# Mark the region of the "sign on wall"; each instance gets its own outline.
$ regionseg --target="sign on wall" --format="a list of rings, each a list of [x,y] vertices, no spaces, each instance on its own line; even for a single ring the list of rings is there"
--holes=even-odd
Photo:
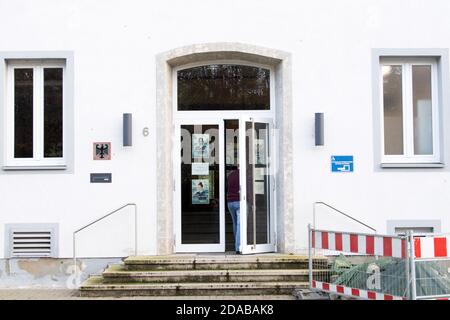
[[[110,173],[91,173],[90,176],[90,182],[93,183],[111,183],[112,181],[112,174]]]
[[[332,157],[331,155],[331,168],[332,172],[353,172],[353,166],[354,162],[353,160],[353,156],[337,156],[333,155]]]
[[[109,142],[94,142],[93,145],[93,160],[111,160],[111,143]]]

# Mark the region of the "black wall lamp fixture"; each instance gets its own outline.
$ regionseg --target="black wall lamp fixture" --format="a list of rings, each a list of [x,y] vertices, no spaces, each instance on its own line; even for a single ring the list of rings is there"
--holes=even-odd
[[[124,113],[123,116],[123,146],[125,147],[132,146],[132,114],[130,113]]]
[[[323,146],[324,144],[324,113],[315,113],[315,145],[318,146]]]

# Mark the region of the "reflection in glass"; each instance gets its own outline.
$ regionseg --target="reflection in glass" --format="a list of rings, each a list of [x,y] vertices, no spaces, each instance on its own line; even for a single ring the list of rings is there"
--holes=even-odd
[[[421,155],[428,155],[433,154],[432,116],[431,80],[431,65],[413,65],[412,70],[413,96],[414,137],[414,154]]]
[[[63,68],[45,68],[44,71],[44,157],[63,157]]]
[[[182,111],[199,110],[270,110],[270,70],[258,67],[239,65],[231,65],[215,64],[210,65],[195,67],[178,71],[177,80],[178,110]]]
[[[14,158],[33,158],[33,69],[29,68],[23,69],[16,68],[14,71]]]
[[[403,105],[402,96],[402,66],[392,65],[390,66],[382,66],[383,80],[383,100],[384,122],[384,135],[385,155],[401,155],[404,153],[403,140],[403,116],[402,109]]]

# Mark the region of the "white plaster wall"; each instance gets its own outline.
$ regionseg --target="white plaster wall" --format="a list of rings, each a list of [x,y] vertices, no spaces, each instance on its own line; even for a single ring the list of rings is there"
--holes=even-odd
[[[75,165],[72,173],[32,172],[0,172],[0,223],[41,222],[60,223],[60,257],[72,255],[72,231],[126,202],[136,202],[139,207],[139,253],[151,254],[156,252],[156,168],[155,57],[158,53],[194,43],[219,42],[240,42],[272,48],[292,53],[294,190],[296,246],[299,250],[306,245],[306,224],[312,220],[312,201],[319,200],[329,202],[385,232],[387,219],[442,219],[442,231],[450,231],[449,169],[387,170],[374,170],[373,149],[371,48],[449,48],[450,4],[447,0],[422,1],[360,1],[292,1],[288,0],[214,1],[209,0],[175,1],[134,1],[102,0],[94,1],[22,0],[12,1],[0,0],[0,51],[70,50],[74,52],[75,80],[74,97]],[[331,174],[329,157],[333,154],[353,154],[355,158],[355,172],[351,174]],[[92,145],[93,141],[112,141],[113,159],[107,162],[92,162]],[[121,125],[123,112],[133,112],[134,147],[123,149]],[[314,147],[313,112],[325,112],[325,147]],[[113,172],[113,184],[89,184],[89,172]],[[114,247],[119,255],[126,248],[129,234],[118,234]],[[144,126],[150,127],[150,135],[144,138],[140,132]],[[338,220],[332,223],[337,228],[346,228],[344,221]],[[3,255],[3,235],[0,234],[0,259]]]
[[[326,6],[322,3],[311,6],[311,14],[299,20],[314,28],[300,28],[298,45],[293,56],[293,75],[294,123],[294,135],[297,139],[294,148],[294,186],[296,215],[297,243],[299,249],[305,247],[307,238],[306,223],[312,220],[312,201],[321,200],[329,203],[376,228],[379,233],[386,233],[386,219],[441,219],[443,232],[450,232],[450,221],[448,211],[450,204],[448,163],[446,169],[383,170],[375,168],[374,160],[372,101],[371,48],[449,48],[448,33],[450,23],[441,18],[450,12],[449,3],[444,1],[421,2],[417,1],[345,1],[338,4],[331,2]],[[318,227],[361,231],[368,231],[345,219],[339,218],[321,209],[317,221]],[[334,174],[330,172],[330,155],[350,154],[355,156],[355,172],[351,174]],[[314,147],[313,111],[325,112],[325,147]],[[448,110],[444,110],[444,116],[448,115]],[[449,152],[447,143],[445,154]]]

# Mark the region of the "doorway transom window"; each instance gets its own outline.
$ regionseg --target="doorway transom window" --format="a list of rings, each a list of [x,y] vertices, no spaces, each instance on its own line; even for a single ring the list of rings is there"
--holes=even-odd
[[[177,73],[177,111],[193,111],[202,110],[206,111],[225,110],[270,110],[271,92],[270,69],[261,67],[235,64],[219,64],[221,63],[197,66],[180,70]]]

